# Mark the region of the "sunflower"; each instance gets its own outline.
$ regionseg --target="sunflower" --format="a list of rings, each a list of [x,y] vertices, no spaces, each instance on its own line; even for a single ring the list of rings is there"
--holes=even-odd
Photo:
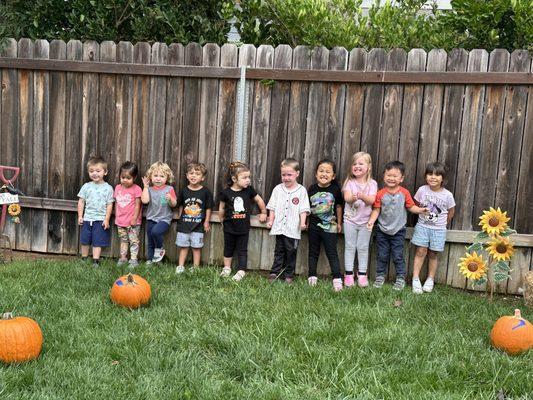
[[[482,260],[482,255],[479,255],[475,252],[469,254],[467,253],[465,257],[460,259],[461,261],[458,265],[460,268],[460,272],[468,278],[468,279],[477,280],[483,277],[486,273],[487,267],[486,263]]]
[[[497,260],[501,260],[505,261],[509,260],[512,256],[515,250],[512,244],[509,239],[502,237],[498,237],[488,242],[487,250],[492,257]]]
[[[18,216],[21,212],[21,208],[19,204],[11,204],[10,206],[9,204],[8,211],[9,215],[15,217],[13,216]]]
[[[491,207],[489,211],[483,211],[483,214],[480,218],[480,222],[479,224],[486,233],[490,235],[493,234],[501,234],[507,227],[507,222],[511,219],[506,216],[507,212],[502,212],[499,207],[495,209]]]

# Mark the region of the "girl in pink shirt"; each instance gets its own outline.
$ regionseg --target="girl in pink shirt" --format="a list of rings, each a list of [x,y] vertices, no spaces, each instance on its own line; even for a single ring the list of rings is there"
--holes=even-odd
[[[138,169],[137,165],[128,161],[121,165],[119,174],[120,182],[115,188],[114,193],[115,202],[116,206],[115,211],[115,222],[120,240],[120,257],[118,261],[118,265],[125,265],[128,261],[127,255],[129,247],[130,255],[129,267],[133,268],[138,265],[139,237],[141,222],[141,199],[142,191],[140,187],[134,182],[138,175]]]

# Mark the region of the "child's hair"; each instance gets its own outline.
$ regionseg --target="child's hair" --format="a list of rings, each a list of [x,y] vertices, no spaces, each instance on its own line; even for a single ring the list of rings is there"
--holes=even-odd
[[[290,167],[294,169],[296,172],[300,171],[300,167],[299,163],[296,159],[292,158],[287,158],[283,160],[280,165],[280,168],[286,167]]]
[[[129,161],[125,161],[120,167],[119,172],[119,177],[124,172],[126,172],[130,174],[130,175],[133,179],[137,178],[138,174],[138,166],[134,163]]]
[[[396,161],[391,161],[386,164],[384,168],[384,172],[388,171],[392,169],[397,169],[401,172],[402,176],[405,174],[405,165],[401,161],[395,160]]]
[[[151,178],[151,175],[156,171],[160,171],[167,176],[167,183],[171,183],[174,182],[174,175],[168,164],[161,162],[157,161],[159,162],[156,162],[151,165],[146,173],[147,178]]]
[[[437,161],[438,162],[432,162],[427,164],[425,171],[425,177],[429,174],[433,174],[442,176],[443,180],[442,185],[445,182],[447,173],[447,169],[446,165],[442,163]]]
[[[230,163],[225,178],[227,187],[229,187],[233,185],[233,178],[237,179],[239,174],[243,172],[249,172],[250,170],[246,164],[245,164],[240,161],[235,161]]]
[[[363,158],[368,165],[368,169],[366,177],[366,182],[370,181],[372,178],[372,160],[370,154],[366,152],[361,151],[354,154],[353,154],[351,163],[348,168],[347,176],[344,183],[346,184],[350,179],[355,179],[352,172],[352,167],[356,162],[359,158]]]
[[[194,171],[198,171],[205,177],[207,173],[207,169],[205,165],[202,163],[201,163],[192,162],[188,164],[186,170],[187,173]]]
[[[104,170],[106,171],[108,170],[107,165],[107,163],[102,157],[98,156],[93,156],[89,158],[86,165],[87,169],[88,169],[97,165],[101,165]]]

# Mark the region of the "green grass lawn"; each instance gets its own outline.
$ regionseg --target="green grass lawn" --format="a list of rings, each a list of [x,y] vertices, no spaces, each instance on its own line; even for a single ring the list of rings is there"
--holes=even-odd
[[[216,268],[207,268],[177,277],[171,265],[138,268],[137,272],[151,283],[153,293],[150,307],[132,311],[114,306],[108,298],[114,279],[127,270],[105,261],[98,270],[78,261],[41,259],[0,265],[0,310],[31,317],[39,322],[44,334],[43,352],[38,360],[20,365],[0,365],[0,399],[129,399],[495,399],[500,388],[512,399],[533,399],[533,351],[517,357],[510,357],[490,347],[488,335],[493,322],[501,315],[512,315],[515,307],[521,307],[525,318],[533,321],[533,312],[525,308],[519,299],[498,299],[490,304],[485,297],[438,286],[433,294],[414,296],[408,287],[400,294],[387,285],[382,289],[353,289],[334,294],[329,278],[313,289],[301,278],[291,287],[279,282],[270,285],[264,277],[251,273],[239,284],[219,278]],[[392,306],[397,297],[404,303],[399,307]]]

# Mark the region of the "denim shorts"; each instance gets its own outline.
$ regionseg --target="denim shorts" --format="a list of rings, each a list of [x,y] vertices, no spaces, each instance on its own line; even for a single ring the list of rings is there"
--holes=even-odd
[[[83,245],[91,245],[94,247],[106,247],[110,246],[111,242],[111,228],[105,230],[103,226],[103,221],[84,221],[81,228],[80,237],[80,243]]]
[[[417,246],[422,247],[428,248],[433,251],[439,252],[443,252],[446,239],[446,229],[431,229],[423,226],[419,224],[416,224],[412,238],[411,243]]]
[[[178,232],[176,239],[176,245],[183,248],[187,247],[196,248],[202,248],[204,245],[204,233],[200,232],[196,232],[186,233]]]

